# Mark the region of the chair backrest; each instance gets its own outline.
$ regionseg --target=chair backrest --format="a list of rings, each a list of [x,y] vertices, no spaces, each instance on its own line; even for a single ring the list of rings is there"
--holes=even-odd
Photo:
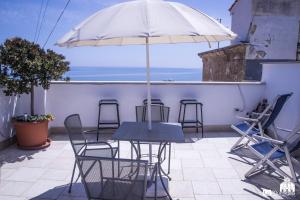
[[[122,199],[126,200],[143,199],[145,194],[147,183],[147,161],[126,159],[108,158],[95,157],[81,156],[77,156],[76,160],[88,198],[91,199]]]
[[[85,145],[86,141],[84,136],[83,133],[82,125],[81,120],[79,114],[72,114],[67,117],[64,122],[65,128],[67,130],[71,144],[75,154],[78,155]]]
[[[170,108],[162,105],[154,104],[155,105],[151,105],[151,109],[152,119],[153,122],[168,122],[169,120],[169,116]],[[148,118],[147,105],[144,105],[140,106],[136,106],[136,121],[139,122],[144,122],[148,121]]]
[[[151,104],[154,105],[164,105],[164,103],[159,99],[151,99]],[[143,102],[144,105],[147,105],[148,101],[147,100],[149,99],[144,99]]]
[[[270,125],[273,124],[273,123],[278,116],[279,114],[286,102],[293,93],[288,93],[290,94],[286,94],[278,96],[273,104],[272,109],[272,111],[270,115],[267,120],[263,123],[262,128],[264,130],[268,128],[269,128]]]
[[[285,141],[287,145],[290,152],[292,152],[300,148],[300,123],[295,126],[295,127],[288,135],[285,139]],[[281,130],[283,130],[282,128]]]

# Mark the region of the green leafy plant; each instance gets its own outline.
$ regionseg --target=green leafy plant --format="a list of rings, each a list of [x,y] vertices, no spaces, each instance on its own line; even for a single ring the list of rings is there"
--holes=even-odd
[[[50,49],[44,50],[39,45],[21,38],[13,38],[11,39],[7,39],[4,43],[0,45],[0,86],[2,86],[4,94],[8,96],[26,94],[31,94],[31,115],[34,115],[34,87],[39,86],[43,87],[45,89],[49,89],[52,80],[69,80],[62,75],[69,70],[69,62],[65,60],[64,56],[56,53]]]
[[[48,114],[44,115],[24,115],[13,117],[14,122],[15,121],[22,122],[31,122],[48,121],[52,121],[54,120],[54,116],[51,114]]]

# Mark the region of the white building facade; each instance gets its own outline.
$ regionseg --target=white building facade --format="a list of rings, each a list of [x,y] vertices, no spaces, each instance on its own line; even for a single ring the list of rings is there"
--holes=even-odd
[[[238,34],[238,37],[231,43],[234,45],[242,43],[249,44],[245,54],[246,69],[245,76],[246,80],[260,80],[262,73],[262,62],[292,62],[300,59],[300,0],[236,0],[229,10],[232,17],[232,31]]]

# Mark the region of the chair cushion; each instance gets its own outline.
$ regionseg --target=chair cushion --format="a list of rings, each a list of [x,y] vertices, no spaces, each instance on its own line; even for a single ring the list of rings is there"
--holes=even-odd
[[[251,125],[249,123],[245,122],[240,122],[242,123],[239,123],[235,125],[234,126],[238,129],[243,132],[245,132],[249,129]],[[251,129],[248,134],[248,135],[252,136],[251,135],[257,134],[259,133],[259,129],[258,129],[254,127],[254,128]]]
[[[251,146],[251,147],[264,156],[268,154],[274,147],[271,143],[267,141],[265,141],[252,145]],[[270,158],[270,160],[278,159],[284,157],[285,155],[284,151],[278,150],[274,152]]]

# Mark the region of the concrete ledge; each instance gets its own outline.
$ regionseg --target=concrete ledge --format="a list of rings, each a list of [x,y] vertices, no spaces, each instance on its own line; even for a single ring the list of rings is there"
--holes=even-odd
[[[218,82],[210,81],[212,82],[206,81],[151,81],[151,85],[262,85],[266,84],[264,82],[256,81],[235,82]],[[142,85],[146,84],[146,81],[51,81],[51,84],[58,84],[69,85],[78,84],[97,85],[112,85],[112,84],[116,85],[120,84],[121,85]]]

